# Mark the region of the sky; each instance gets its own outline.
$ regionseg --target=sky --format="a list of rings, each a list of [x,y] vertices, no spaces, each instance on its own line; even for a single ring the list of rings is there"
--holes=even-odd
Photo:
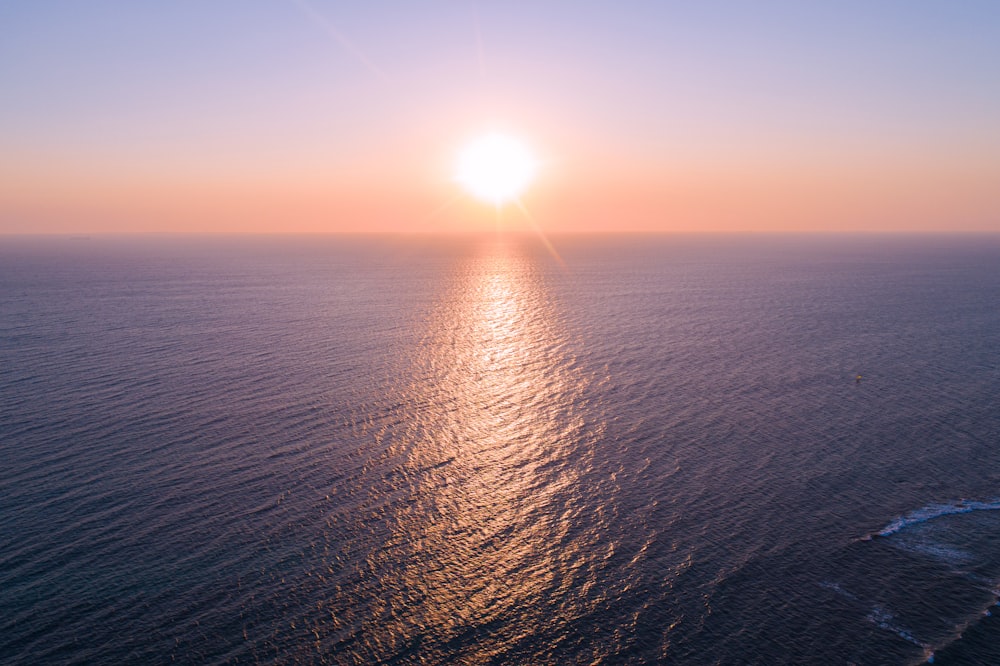
[[[1000,1],[978,0],[607,2],[484,1],[176,0],[169,2],[0,0],[0,233],[471,231],[536,225],[548,231],[763,232],[1000,232]],[[537,176],[518,204],[498,208],[471,197],[455,180],[455,162],[464,145],[487,132],[503,132],[528,144],[540,163]]]

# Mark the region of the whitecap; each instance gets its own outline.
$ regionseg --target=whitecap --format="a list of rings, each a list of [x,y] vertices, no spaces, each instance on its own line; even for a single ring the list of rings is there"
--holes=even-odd
[[[893,633],[907,641],[926,650],[930,650],[930,646],[917,639],[912,632],[895,624],[895,615],[881,605],[875,605],[867,617],[867,619],[880,628]]]
[[[961,500],[956,502],[939,504],[930,504],[894,520],[876,534],[881,537],[888,537],[912,525],[923,523],[943,516],[961,514],[979,511],[1000,510],[1000,499],[994,499],[989,501],[979,501]]]

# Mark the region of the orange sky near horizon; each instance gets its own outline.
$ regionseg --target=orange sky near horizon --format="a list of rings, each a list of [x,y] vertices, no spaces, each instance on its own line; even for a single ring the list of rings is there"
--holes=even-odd
[[[0,112],[0,233],[266,233],[471,231],[538,226],[550,232],[1000,232],[1000,93],[987,84],[990,57],[1000,60],[1000,12],[987,5],[957,10],[889,3],[866,29],[854,24],[863,3],[848,3],[835,15],[776,1],[759,20],[733,2],[718,16],[693,9],[633,7],[626,13],[596,4],[583,11],[558,3],[530,11],[432,2],[419,15],[404,5],[347,10],[316,0],[306,16],[292,3],[252,8],[224,1],[217,7],[139,8],[118,2],[99,2],[102,12],[60,2],[0,10],[0,41],[7,64],[0,71],[9,102]],[[468,195],[454,180],[455,159],[464,142],[497,128],[529,143],[542,163],[537,179],[521,199],[532,223],[512,204],[498,211]],[[953,49],[945,54],[920,40],[930,34]]]
[[[996,232],[1000,201],[1000,171],[971,159],[952,164],[872,163],[858,167],[844,164],[743,164],[694,167],[678,164],[609,173],[549,161],[522,201],[535,223],[551,232],[861,232]],[[362,174],[332,178],[325,173],[241,174],[176,174],[97,172],[67,166],[64,171],[4,173],[0,187],[0,204],[6,233],[125,233],[135,231],[169,232],[270,233],[479,231],[497,228],[520,230],[532,226],[516,205],[504,205],[500,211],[466,193],[445,172],[418,174],[401,170],[390,179]]]

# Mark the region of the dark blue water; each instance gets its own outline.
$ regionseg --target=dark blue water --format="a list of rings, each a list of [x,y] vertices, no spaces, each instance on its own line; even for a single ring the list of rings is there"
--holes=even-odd
[[[556,237],[557,260],[533,237],[332,237],[4,239],[0,242],[0,663],[379,663],[976,664],[1000,662],[1000,237]]]

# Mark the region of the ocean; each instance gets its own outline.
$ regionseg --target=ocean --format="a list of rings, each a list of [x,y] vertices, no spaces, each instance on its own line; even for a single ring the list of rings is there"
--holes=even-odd
[[[552,236],[510,236],[113,236],[0,238],[0,664],[1000,664],[1000,248],[999,236]]]

